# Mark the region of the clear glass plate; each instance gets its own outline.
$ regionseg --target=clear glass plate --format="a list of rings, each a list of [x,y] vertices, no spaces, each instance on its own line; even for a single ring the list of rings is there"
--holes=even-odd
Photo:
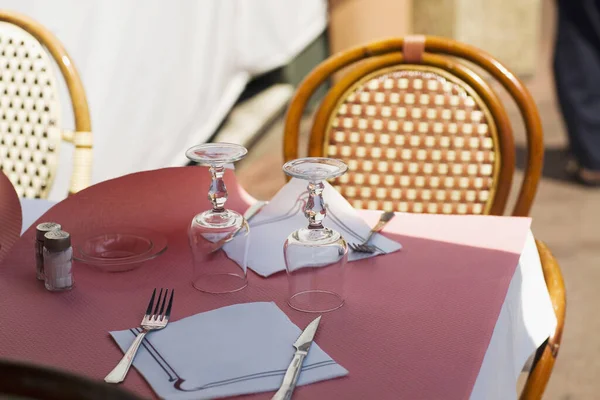
[[[107,228],[91,233],[77,233],[72,235],[73,240],[74,260],[93,266],[109,272],[120,272],[132,270],[139,267],[145,261],[155,258],[164,252],[167,247],[167,238],[159,232],[143,228],[119,227]]]
[[[81,256],[86,259],[103,261],[112,260],[123,260],[142,256],[150,251],[154,245],[151,239],[131,233],[109,233],[95,236],[88,239],[80,246]]]

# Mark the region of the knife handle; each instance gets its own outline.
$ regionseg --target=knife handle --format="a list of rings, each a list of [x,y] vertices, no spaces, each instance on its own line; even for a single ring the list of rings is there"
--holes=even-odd
[[[308,352],[301,351],[297,351],[287,370],[283,379],[282,385],[272,398],[272,400],[290,400],[291,398],[299,377],[304,359]]]

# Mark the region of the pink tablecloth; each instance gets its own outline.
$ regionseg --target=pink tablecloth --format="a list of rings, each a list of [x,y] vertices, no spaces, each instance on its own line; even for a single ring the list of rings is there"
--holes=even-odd
[[[471,392],[522,249],[529,226],[529,219],[486,217],[458,217],[399,215],[393,222],[388,236],[404,244],[401,252],[349,264],[347,305],[324,316],[317,337],[320,346],[351,373],[347,377],[298,388],[294,398],[330,399],[467,398]],[[112,369],[122,355],[108,335],[108,331],[129,328],[138,322],[152,287],[175,287],[177,294],[172,320],[230,304],[253,301],[275,301],[298,326],[304,326],[315,316],[291,310],[285,303],[286,277],[282,273],[266,279],[249,272],[249,286],[243,291],[228,295],[208,295],[193,290],[190,285],[191,261],[185,231],[194,213],[207,208],[208,171],[191,167],[166,169],[130,175],[91,187],[53,207],[42,219],[59,222],[73,234],[89,227],[120,224],[150,227],[166,233],[170,246],[163,255],[136,270],[121,274],[105,274],[80,264],[75,267],[76,287],[73,291],[59,294],[47,292],[36,278],[31,242],[34,232],[31,227],[17,243],[0,267],[0,290],[2,294],[0,342],[0,357],[25,360],[58,367],[99,379]],[[226,206],[242,211],[248,207],[232,176],[227,176],[230,198]],[[131,371],[124,386],[144,396],[152,396],[151,390],[136,371]],[[270,398],[271,393],[251,396],[247,398]]]

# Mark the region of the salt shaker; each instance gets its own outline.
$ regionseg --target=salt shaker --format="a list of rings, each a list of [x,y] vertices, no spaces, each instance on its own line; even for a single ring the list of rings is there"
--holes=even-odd
[[[59,291],[70,290],[74,284],[74,280],[72,272],[72,259],[73,253],[71,245],[71,241],[69,233],[61,230],[56,230],[45,233],[44,248],[43,250],[44,264],[45,286],[48,291]]]
[[[44,235],[48,232],[56,230],[61,230],[62,228],[60,224],[52,222],[45,222],[37,225],[36,230],[36,237],[34,245],[35,250],[36,264],[36,276],[38,280],[44,280],[44,266],[43,255],[44,239],[45,241]]]

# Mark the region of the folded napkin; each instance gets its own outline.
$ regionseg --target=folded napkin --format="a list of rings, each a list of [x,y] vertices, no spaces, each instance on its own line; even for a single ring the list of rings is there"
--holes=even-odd
[[[302,227],[306,227],[308,223],[303,211],[303,201],[308,198],[307,181],[294,178],[289,181],[259,213],[250,222],[250,237],[251,243],[247,257],[247,266],[257,273],[265,277],[285,269],[283,246],[289,234]],[[348,201],[328,183],[324,182],[325,186],[323,196],[327,206],[327,215],[323,223],[327,227],[337,231],[350,243],[362,243],[368,234],[371,228],[358,214]],[[378,252],[371,254],[349,251],[348,260],[353,261],[400,250],[402,245],[376,233],[369,243],[379,248]],[[232,259],[239,260],[242,249],[232,246],[224,249]]]
[[[207,399],[278,390],[286,370],[294,354],[293,344],[302,331],[273,303],[258,302],[234,305],[191,316],[168,324],[167,328],[149,334],[141,345],[133,365],[144,377],[159,397],[167,399]],[[298,386],[347,375],[348,371],[332,359],[314,342],[303,365]],[[126,351],[138,333],[137,329],[110,332],[122,351]]]

